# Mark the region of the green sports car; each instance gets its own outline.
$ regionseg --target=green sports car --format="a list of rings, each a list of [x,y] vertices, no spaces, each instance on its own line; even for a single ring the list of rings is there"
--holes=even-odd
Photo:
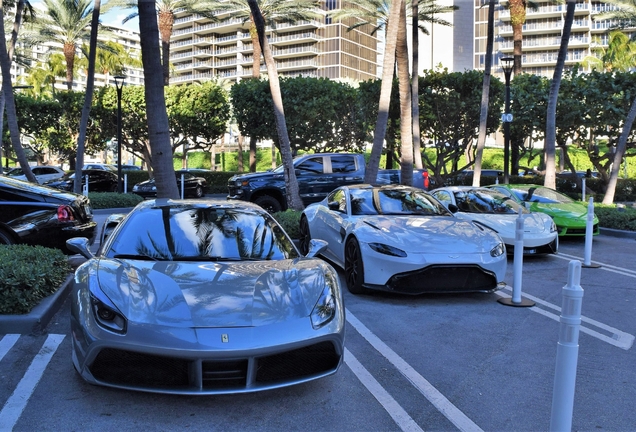
[[[486,187],[495,189],[505,194],[532,211],[545,213],[551,216],[556,224],[559,236],[585,236],[588,211],[588,205],[582,202],[576,201],[569,197],[555,190],[540,185],[526,184],[497,184]],[[598,217],[594,216],[593,221],[593,235],[599,235],[599,222]]]

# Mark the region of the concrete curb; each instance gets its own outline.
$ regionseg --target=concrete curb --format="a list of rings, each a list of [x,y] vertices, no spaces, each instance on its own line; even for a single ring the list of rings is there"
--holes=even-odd
[[[600,233],[600,234],[614,237],[625,238],[636,239],[636,232],[634,231],[620,230],[608,228],[599,227]]]
[[[57,291],[53,294],[45,298],[27,314],[17,315],[0,315],[0,334],[32,334],[43,330],[58,311],[68,296],[71,290],[74,274],[70,274]]]

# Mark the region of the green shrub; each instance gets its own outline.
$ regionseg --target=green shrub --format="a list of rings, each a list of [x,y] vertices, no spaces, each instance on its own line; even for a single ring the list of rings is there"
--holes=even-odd
[[[636,231],[636,209],[628,207],[618,207],[615,205],[609,205],[595,204],[594,209],[595,214],[599,219],[599,226],[607,228],[632,231]]]
[[[132,193],[122,194],[114,192],[89,192],[88,196],[90,200],[93,209],[120,208],[134,207],[144,199],[140,196]]]
[[[16,245],[0,245],[0,314],[26,314],[44,298],[54,293],[66,279],[71,271],[67,256],[60,250],[38,246]]]
[[[299,239],[300,237],[299,223],[302,212],[291,209],[285,210],[287,211],[277,212],[272,215],[278,222],[292,239]]]

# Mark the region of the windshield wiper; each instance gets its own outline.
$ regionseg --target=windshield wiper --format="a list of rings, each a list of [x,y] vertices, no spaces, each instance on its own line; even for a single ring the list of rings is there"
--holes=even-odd
[[[113,258],[118,259],[124,259],[143,260],[155,261],[159,260],[157,258],[146,255],[130,254],[117,254],[113,256]]]

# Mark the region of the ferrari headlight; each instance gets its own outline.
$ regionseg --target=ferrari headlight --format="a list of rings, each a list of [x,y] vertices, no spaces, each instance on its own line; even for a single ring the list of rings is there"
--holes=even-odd
[[[379,253],[399,257],[405,257],[408,255],[403,250],[396,248],[392,246],[380,243],[369,243],[369,246],[375,251]]]
[[[116,333],[123,334],[126,332],[126,320],[121,313],[118,312],[114,306],[98,299],[92,292],[90,296],[91,303],[91,307],[95,321],[102,327],[108,330]]]
[[[498,245],[493,248],[490,252],[491,256],[493,257],[497,257],[502,255],[506,252],[504,243],[499,243]]]
[[[334,281],[327,276],[326,279],[327,283],[311,313],[311,320],[313,328],[317,329],[323,326],[333,319],[336,313],[337,304],[334,292]]]

